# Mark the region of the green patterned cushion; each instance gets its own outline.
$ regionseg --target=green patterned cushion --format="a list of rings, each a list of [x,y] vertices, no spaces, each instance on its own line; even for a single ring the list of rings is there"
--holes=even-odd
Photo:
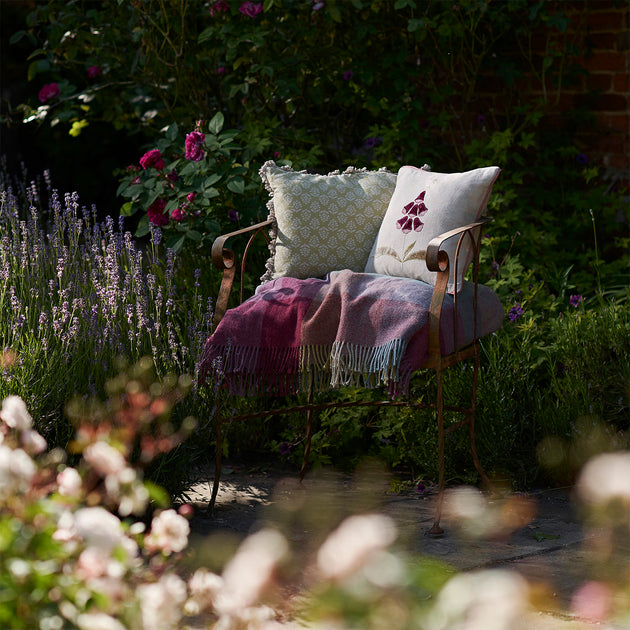
[[[267,264],[267,270],[261,281],[287,276],[299,278],[322,277],[330,271],[348,269],[362,273],[396,184],[396,175],[385,170],[371,171],[348,168],[344,173],[334,172],[326,176],[293,171],[290,167],[277,165],[269,160],[260,169],[261,178],[270,194],[268,205],[271,218],[275,219],[276,227],[270,247],[272,255]]]

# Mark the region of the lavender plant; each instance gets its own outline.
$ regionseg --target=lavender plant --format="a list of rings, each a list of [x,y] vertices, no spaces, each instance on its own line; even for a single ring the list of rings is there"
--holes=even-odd
[[[0,396],[19,395],[26,400],[40,428],[50,441],[59,428],[59,420],[64,402],[75,394],[83,395],[100,391],[108,376],[112,375],[120,356],[132,362],[149,355],[159,376],[168,372],[196,374],[196,357],[211,329],[212,302],[200,287],[200,269],[189,271],[173,251],[162,249],[160,229],[152,228],[149,243],[139,244],[125,228],[122,217],[116,222],[110,217],[99,223],[95,209],[81,206],[76,193],[62,196],[52,188],[49,175],[45,172],[42,184],[14,181],[4,172],[0,172],[0,312],[0,344],[6,358],[1,367]],[[44,187],[49,201],[44,201],[40,188]]]

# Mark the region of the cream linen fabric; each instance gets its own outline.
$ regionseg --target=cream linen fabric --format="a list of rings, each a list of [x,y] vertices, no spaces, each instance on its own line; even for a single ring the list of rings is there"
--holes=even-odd
[[[398,172],[395,190],[365,266],[365,272],[414,278],[434,285],[436,273],[427,270],[425,259],[427,246],[434,237],[477,220],[485,207],[494,183],[500,172],[499,168],[494,166],[477,169],[466,172],[445,174],[404,165]],[[469,239],[465,239],[460,250],[457,278],[458,292],[462,286],[463,277],[471,260],[472,250]],[[448,291],[452,292],[454,288],[454,256],[458,238],[453,238],[443,247],[449,255],[451,266]]]

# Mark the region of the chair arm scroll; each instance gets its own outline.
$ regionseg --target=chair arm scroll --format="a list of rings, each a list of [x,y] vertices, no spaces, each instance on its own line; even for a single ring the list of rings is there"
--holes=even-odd
[[[454,237],[459,237],[454,259],[455,269],[457,273],[457,264],[462,242],[466,237],[470,238],[473,244],[473,279],[475,286],[475,295],[473,313],[475,324],[475,338],[476,336],[476,296],[479,253],[479,240],[474,238],[476,231],[483,225],[491,221],[491,217],[484,217],[473,223],[453,229],[434,238],[428,244],[426,254],[426,262],[428,270],[437,272],[429,313],[429,361],[436,366],[441,363],[440,332],[440,321],[443,301],[447,290],[451,262],[447,252],[441,248],[445,242]],[[454,294],[453,332],[454,338],[454,348],[457,349],[457,291],[457,287],[455,283]]]
[[[212,246],[211,254],[213,266],[223,272],[221,284],[215,305],[214,314],[214,322],[215,326],[220,322],[226,311],[236,272],[236,261],[234,251],[226,247],[227,241],[231,238],[246,234],[251,234],[244,250],[241,266],[241,289],[240,300],[243,301],[243,284],[245,264],[248,251],[253,239],[261,232],[269,243],[265,230],[273,225],[273,220],[267,220],[217,237]]]

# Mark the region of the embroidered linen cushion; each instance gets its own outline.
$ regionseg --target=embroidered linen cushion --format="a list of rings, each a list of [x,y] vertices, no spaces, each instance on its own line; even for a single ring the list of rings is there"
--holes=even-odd
[[[466,172],[445,174],[404,165],[398,172],[396,187],[365,267],[365,272],[415,278],[434,285],[436,274],[427,269],[425,260],[427,246],[434,237],[477,220],[485,207],[493,185],[501,170],[495,166],[477,169]],[[461,290],[463,278],[472,256],[472,247],[467,237],[461,244],[457,273],[457,288]],[[458,239],[454,238],[444,244],[451,263],[448,291],[454,291],[454,257]]]
[[[286,276],[298,278],[322,277],[330,271],[346,269],[362,272],[396,184],[396,175],[383,169],[376,171],[359,170],[351,167],[343,173],[335,172],[328,175],[320,175],[294,171],[289,167],[280,167],[268,160],[260,169],[260,176],[270,195],[268,206],[270,218],[275,219],[276,227],[270,246],[271,255],[262,282]]]

